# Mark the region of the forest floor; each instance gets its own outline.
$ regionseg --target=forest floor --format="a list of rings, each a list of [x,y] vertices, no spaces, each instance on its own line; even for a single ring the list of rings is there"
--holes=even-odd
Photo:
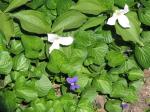
[[[133,104],[129,104],[128,108],[124,109],[123,112],[150,112],[150,70],[146,69],[144,71],[144,84],[143,86],[139,92],[139,98],[138,102],[137,102]],[[98,112],[106,112],[104,109],[104,107],[106,100],[104,97],[105,96],[97,96],[96,101],[96,103],[100,105],[101,109],[98,110]]]

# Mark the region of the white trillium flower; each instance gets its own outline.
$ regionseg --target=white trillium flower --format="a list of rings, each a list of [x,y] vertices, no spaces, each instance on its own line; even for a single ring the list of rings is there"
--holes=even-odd
[[[49,53],[50,53],[55,49],[59,49],[60,47],[60,45],[64,45],[67,46],[72,44],[73,42],[73,37],[63,37],[59,36],[56,34],[48,34],[48,41],[52,43],[51,47],[49,49]]]
[[[127,16],[124,15],[129,12],[129,10],[128,5],[125,5],[124,8],[125,9],[117,10],[113,13],[113,16],[108,19],[107,24],[110,25],[115,25],[115,24],[118,19],[119,24],[123,27],[125,28],[129,28],[130,27],[129,20]]]

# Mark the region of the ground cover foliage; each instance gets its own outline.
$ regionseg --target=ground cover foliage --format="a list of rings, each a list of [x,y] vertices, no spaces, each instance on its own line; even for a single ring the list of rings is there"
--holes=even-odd
[[[148,0],[0,0],[0,99],[0,108],[1,112],[96,112],[98,108],[102,108],[94,102],[97,95],[102,95],[108,100],[105,104],[105,109],[109,112],[122,112],[124,107],[122,105],[126,103],[135,103],[138,99],[138,92],[143,83],[143,69],[150,67],[150,1]],[[128,29],[121,26],[120,22],[116,21],[115,25],[109,25],[106,23],[116,10],[124,9],[125,5],[129,7],[129,11],[124,15],[128,18],[130,26]],[[48,51],[52,44],[48,39],[47,34],[56,34],[64,38],[69,36],[73,37],[73,43],[67,46],[61,45],[59,49],[55,49],[51,52]],[[72,85],[76,85],[76,88],[72,89]],[[70,78],[69,81],[65,79]]]

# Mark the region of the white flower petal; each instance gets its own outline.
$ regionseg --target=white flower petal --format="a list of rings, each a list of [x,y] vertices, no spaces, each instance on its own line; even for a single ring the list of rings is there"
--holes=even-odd
[[[56,34],[48,34],[48,41],[50,42],[54,42],[57,38],[58,40],[58,35]]]
[[[71,45],[73,42],[73,37],[60,37],[59,39],[59,43],[62,45]]]
[[[114,15],[108,19],[107,24],[110,25],[115,25],[117,18],[116,14],[112,14]]]
[[[50,53],[55,49],[59,49],[60,47],[59,43],[56,39],[56,42],[55,40],[49,49],[49,53]]]
[[[118,16],[118,21],[121,26],[125,28],[129,28],[130,26],[129,21],[127,17],[128,16],[123,15],[119,15],[121,16]]]
[[[125,15],[128,11],[129,13],[129,8],[127,4],[125,4],[124,9],[124,13]]]

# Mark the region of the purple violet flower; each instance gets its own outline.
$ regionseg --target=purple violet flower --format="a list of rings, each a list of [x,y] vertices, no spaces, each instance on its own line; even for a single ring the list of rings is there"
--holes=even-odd
[[[75,83],[78,81],[78,77],[76,76],[72,77],[74,78],[69,78],[69,76],[66,80],[70,85],[70,90],[74,91],[75,90],[79,88],[80,86]]]
[[[121,107],[124,109],[128,108],[128,104],[127,103],[123,103],[122,102]]]

